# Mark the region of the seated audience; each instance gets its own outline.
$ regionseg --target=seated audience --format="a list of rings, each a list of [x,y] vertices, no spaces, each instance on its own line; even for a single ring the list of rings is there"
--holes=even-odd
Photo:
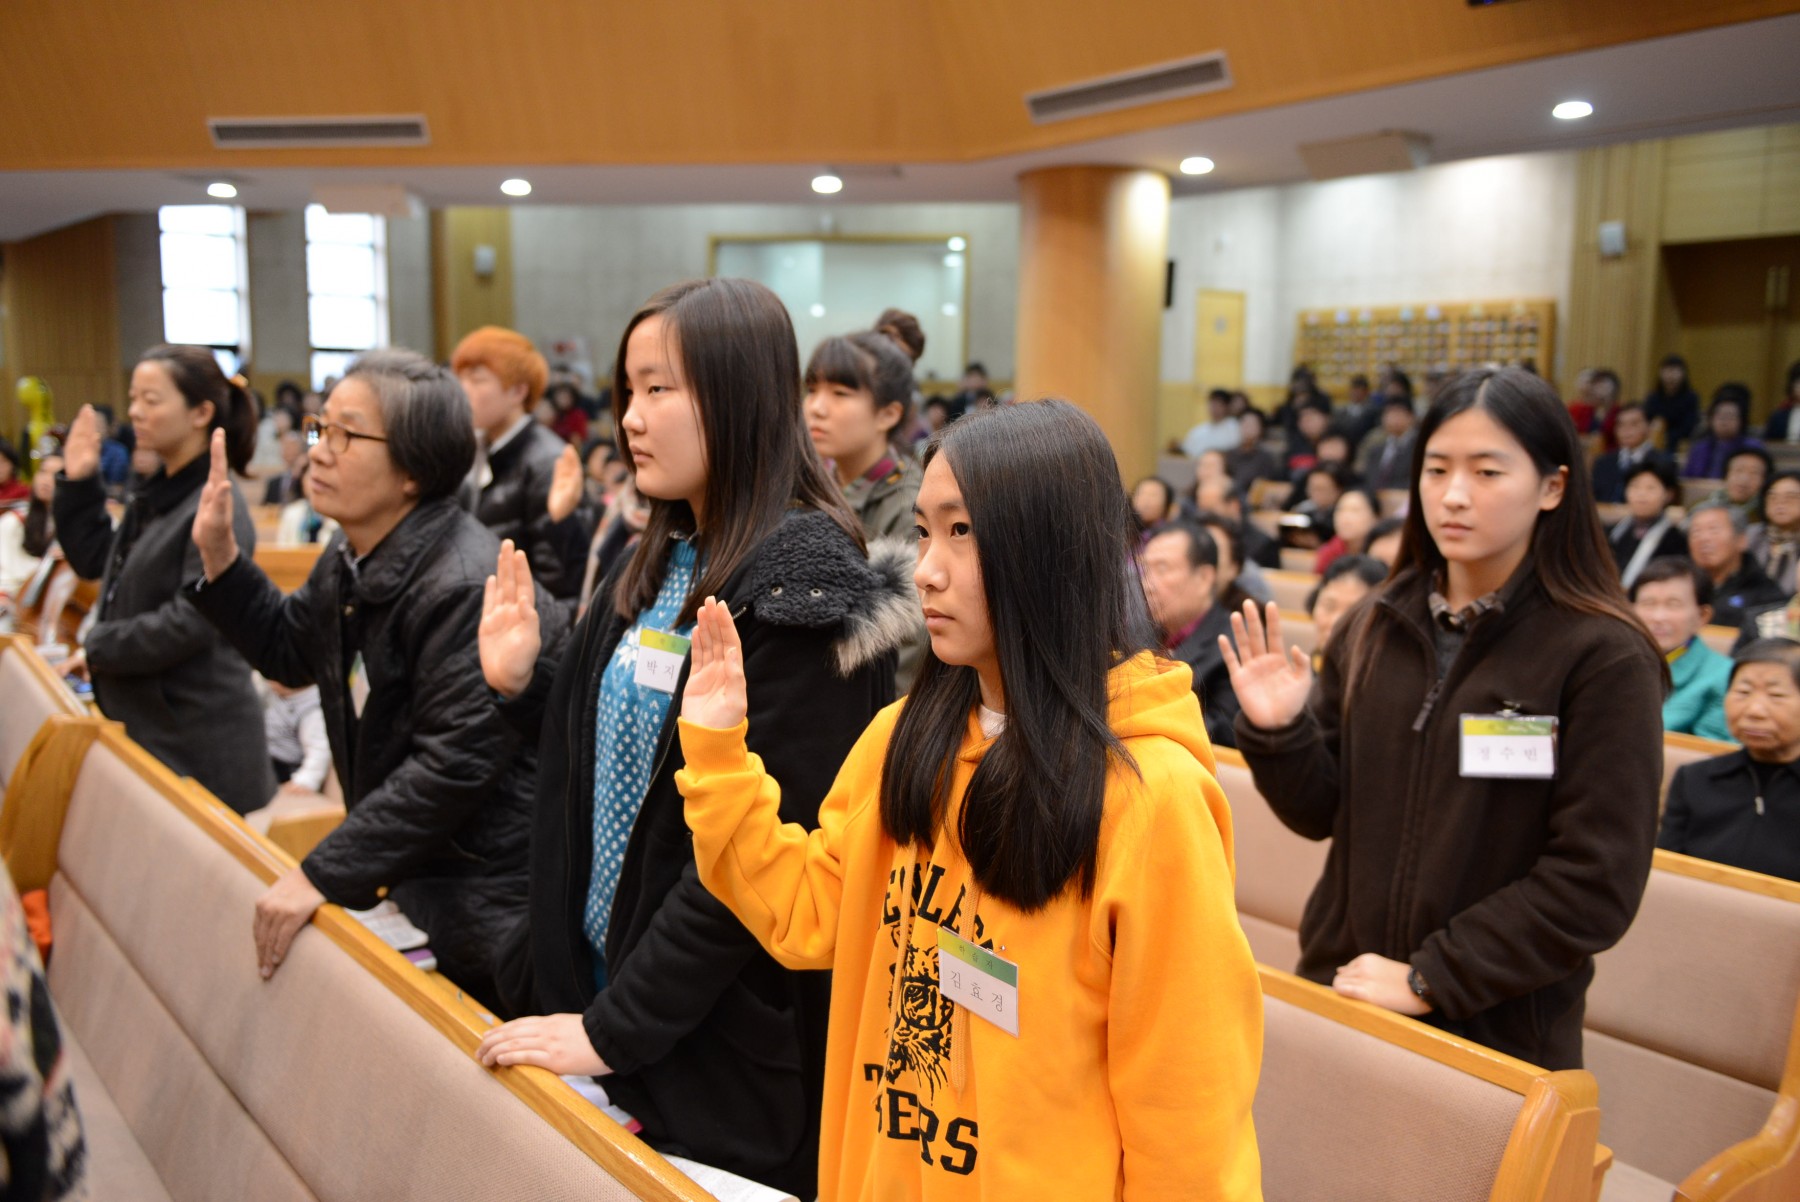
[[[1274,569],[1280,568],[1280,543],[1254,523],[1247,520],[1249,508],[1244,494],[1226,482],[1215,482],[1201,485],[1196,494],[1194,512],[1186,516],[1209,512],[1223,515],[1239,526],[1244,557],[1253,565]]]
[[[1389,565],[1368,555],[1350,554],[1337,558],[1321,576],[1320,582],[1308,595],[1306,608],[1315,625],[1315,670],[1328,639],[1340,617],[1385,582],[1390,569]]]
[[[620,456],[612,438],[593,437],[585,444],[582,453],[585,472],[584,486],[589,503],[598,511],[604,511],[617,491],[629,478],[629,469]]]
[[[551,430],[566,442],[579,445],[587,439],[589,424],[588,415],[581,405],[579,391],[573,382],[560,381],[546,389],[546,399],[550,402],[554,415]]]
[[[1284,539],[1289,545],[1311,549],[1317,549],[1332,537],[1331,514],[1339,499],[1351,485],[1350,473],[1341,465],[1326,464],[1315,467],[1306,473],[1304,487],[1289,503],[1289,512],[1305,522],[1283,522]]]
[[[1409,487],[1416,434],[1416,416],[1410,396],[1390,395],[1383,403],[1380,429],[1366,436],[1358,451],[1356,464],[1366,486],[1374,491],[1401,490]]]
[[[1248,524],[1237,522],[1217,513],[1202,511],[1195,519],[1213,534],[1218,556],[1218,579],[1215,587],[1221,606],[1234,611],[1240,608],[1245,600],[1252,600],[1259,604],[1266,604],[1274,599],[1273,588],[1254,561],[1246,560],[1243,541]]]
[[[21,459],[18,451],[4,436],[0,436],[0,505],[28,501],[31,495],[31,487],[21,474]]]
[[[310,794],[322,794],[332,766],[331,748],[317,685],[292,687],[271,679],[268,683],[272,696],[264,712],[265,730],[272,767],[283,791]]]
[[[1651,445],[1649,421],[1642,405],[1628,403],[1618,410],[1615,428],[1618,451],[1602,451],[1594,462],[1592,476],[1596,501],[1604,504],[1624,502],[1626,479],[1640,463],[1651,461],[1670,462],[1668,456]]]
[[[1579,433],[1584,435],[1595,434],[1600,436],[1602,449],[1609,452],[1616,447],[1615,429],[1618,412],[1617,402],[1622,390],[1618,375],[1608,367],[1586,370],[1578,377],[1577,396],[1568,402],[1568,409]]]
[[[151,474],[140,481],[115,529],[100,476],[102,420],[86,407],[71,428],[53,502],[58,539],[70,565],[83,579],[101,579],[98,619],[88,631],[82,651],[61,667],[66,674],[86,671],[103,714],[124,724],[129,736],[180,775],[192,776],[239,814],[260,808],[274,792],[260,710],[245,659],[181,598],[184,587],[200,574],[201,556],[189,537],[208,472],[208,446],[215,430],[224,441],[218,454],[240,473],[253,453],[258,414],[246,390],[226,378],[209,348],[162,345],[148,350],[131,372],[130,412],[140,452],[155,463]],[[255,546],[254,526],[241,496],[235,496],[236,541],[248,550]]]
[[[1774,471],[1773,458],[1761,446],[1747,446],[1731,454],[1728,460],[1723,484],[1705,499],[1726,504],[1743,515],[1747,523],[1756,524],[1762,521],[1762,493],[1767,481]]]
[[[1742,750],[1679,768],[1672,779],[1658,839],[1658,847],[1759,873],[1800,881],[1800,644],[1788,639],[1763,639],[1752,642],[1735,656],[1724,703],[1727,724]]]
[[[1289,435],[1287,443],[1286,469],[1289,474],[1303,473],[1319,463],[1318,443],[1329,432],[1330,414],[1326,401],[1318,401],[1301,405],[1295,415],[1293,432]]]
[[[1370,532],[1368,539],[1368,555],[1392,569],[1398,558],[1404,530],[1405,520],[1401,515],[1382,519]]]
[[[316,683],[347,810],[345,821],[257,901],[255,931],[259,967],[265,978],[277,970],[296,934],[325,902],[366,910],[386,895],[425,932],[444,974],[490,1007],[497,1002],[494,979],[502,938],[525,913],[531,801],[535,788],[536,750],[502,721],[478,660],[477,638],[488,568],[500,552],[500,541],[458,505],[456,495],[476,454],[467,400],[454,375],[408,350],[369,351],[355,360],[328,399],[324,419],[308,418],[313,500],[343,527],[300,588],[284,597],[241,548],[232,528],[236,507],[219,447],[193,529],[205,582],[183,593],[267,678],[297,689]],[[545,596],[545,624],[558,644],[565,629]]]
[[[1712,621],[1713,581],[1686,557],[1671,556],[1652,560],[1629,588],[1629,596],[1638,615],[1656,640],[1670,666],[1672,687],[1663,705],[1664,730],[1719,740],[1730,739],[1722,705],[1732,669],[1731,660],[1708,647],[1699,637],[1701,629]]]
[[[1328,430],[1318,441],[1315,447],[1313,462],[1293,473],[1289,479],[1289,497],[1291,501],[1304,495],[1306,475],[1315,468],[1325,466],[1336,466],[1344,469],[1346,479],[1353,477],[1355,473],[1350,468],[1350,445],[1341,434],[1334,430]]]
[[[1175,516],[1179,510],[1178,501],[1173,488],[1159,477],[1151,476],[1140,480],[1134,485],[1131,496],[1131,503],[1141,534],[1146,535],[1154,528]]]
[[[1800,443],[1800,360],[1796,360],[1787,370],[1782,401],[1767,421],[1763,435],[1768,442]]]
[[[1231,415],[1231,395],[1228,390],[1216,388],[1210,391],[1207,398],[1207,420],[1192,427],[1181,441],[1181,449],[1187,456],[1196,457],[1208,450],[1229,451],[1240,443],[1238,420]]]
[[[1273,422],[1291,442],[1296,432],[1300,410],[1309,407],[1319,408],[1329,414],[1331,399],[1317,385],[1316,378],[1310,366],[1304,363],[1296,366],[1290,376],[1290,384],[1285,398],[1272,414]]]
[[[1688,441],[1700,423],[1701,402],[1689,379],[1687,364],[1683,356],[1672,354],[1664,358],[1659,367],[1657,386],[1644,399],[1643,404],[1647,417],[1662,428],[1664,448],[1672,454]]]
[[[1682,476],[1689,479],[1713,479],[1723,477],[1731,457],[1747,447],[1762,447],[1760,441],[1744,433],[1746,418],[1751,406],[1751,393],[1747,386],[1739,383],[1726,383],[1716,390],[1708,414],[1708,432],[1692,443],[1683,465]]]
[[[1287,473],[1280,457],[1263,445],[1265,433],[1265,418],[1260,411],[1252,408],[1246,410],[1238,419],[1239,440],[1237,445],[1224,453],[1226,470],[1237,487],[1248,495],[1257,480],[1287,480]]]
[[[1714,624],[1736,629],[1742,627],[1747,612],[1759,607],[1777,604],[1785,599],[1781,591],[1747,552],[1747,528],[1740,514],[1722,503],[1708,502],[1697,506],[1689,516],[1688,529],[1689,556],[1712,580],[1714,588]]]
[[[1793,595],[1796,590],[1796,563],[1800,558],[1800,470],[1774,473],[1763,490],[1761,505],[1763,520],[1748,531],[1748,551],[1784,594]]]
[[[1208,735],[1216,746],[1235,747],[1233,727],[1238,709],[1218,640],[1231,633],[1230,612],[1218,603],[1218,548],[1210,532],[1202,525],[1184,519],[1156,527],[1141,554],[1143,584],[1152,617],[1160,629],[1164,652],[1189,666]]]
[[[548,366],[530,341],[515,331],[487,325],[469,334],[457,345],[450,363],[469,401],[478,449],[468,484],[472,514],[500,540],[512,540],[531,561],[535,581],[558,599],[572,599],[578,594],[593,514],[580,504],[580,466],[575,449],[531,415],[547,382]],[[552,495],[559,481],[559,470],[566,488],[575,488],[574,497],[557,497],[559,513],[552,513]]]
[[[1348,448],[1358,447],[1380,422],[1380,413],[1385,397],[1378,398],[1372,395],[1368,376],[1359,373],[1351,377],[1345,403],[1337,409],[1332,421],[1332,430],[1343,438]]]
[[[1679,500],[1680,488],[1673,465],[1665,460],[1645,460],[1632,468],[1627,478],[1625,489],[1628,514],[1609,530],[1608,537],[1623,585],[1628,589],[1651,559],[1669,555],[1682,556],[1688,552],[1687,540],[1669,510]]]
[[[1381,517],[1380,503],[1375,494],[1367,490],[1354,488],[1342,493],[1329,515],[1333,536],[1321,546],[1315,560],[1314,572],[1322,575],[1336,559],[1347,554],[1364,555],[1368,552],[1369,537]]]
[[[300,471],[305,459],[305,448],[302,436],[298,429],[291,428],[279,434],[278,445],[282,471],[266,480],[262,501],[263,505],[284,506],[301,498]]]

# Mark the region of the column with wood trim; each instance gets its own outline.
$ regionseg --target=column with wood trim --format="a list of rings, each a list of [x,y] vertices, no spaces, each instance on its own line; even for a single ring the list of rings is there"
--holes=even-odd
[[[1037,170],[1020,176],[1021,216],[1016,387],[1020,400],[1060,395],[1091,412],[1111,440],[1126,478],[1137,478],[1154,470],[1161,331],[1171,195],[1167,177],[1154,171],[1108,166],[1075,166]]]

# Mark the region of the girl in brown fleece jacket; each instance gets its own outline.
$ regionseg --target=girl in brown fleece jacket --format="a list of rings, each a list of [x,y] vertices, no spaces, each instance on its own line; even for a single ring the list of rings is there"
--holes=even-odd
[[[1232,619],[1239,651],[1224,648],[1239,702],[1238,741],[1260,789],[1286,825],[1308,838],[1333,840],[1326,867],[1302,917],[1300,974],[1550,1069],[1580,1067],[1583,1007],[1595,955],[1619,940],[1635,915],[1651,864],[1661,766],[1660,706],[1667,677],[1658,650],[1627,606],[1592,499],[1586,460],[1567,412],[1544,381],[1520,370],[1468,372],[1446,385],[1419,429],[1402,551],[1389,582],[1339,621],[1316,679],[1306,656],[1283,643],[1275,609],[1263,620],[1251,605]]]

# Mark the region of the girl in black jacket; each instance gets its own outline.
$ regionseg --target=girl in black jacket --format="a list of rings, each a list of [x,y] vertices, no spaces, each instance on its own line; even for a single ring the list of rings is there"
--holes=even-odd
[[[1467,373],[1446,384],[1420,428],[1402,550],[1389,583],[1347,613],[1326,647],[1317,684],[1305,654],[1281,643],[1279,613],[1270,605],[1266,625],[1251,605],[1233,619],[1237,650],[1221,639],[1241,708],[1237,738],[1259,788],[1285,824],[1308,838],[1333,840],[1327,865],[1302,918],[1300,973],[1352,997],[1408,1014],[1549,1069],[1580,1068],[1585,993],[1596,955],[1620,939],[1636,913],[1651,863],[1661,765],[1661,699],[1668,678],[1656,646],[1628,606],[1605,545],[1574,424],[1551,389],[1535,375],[1511,369]]]
[[[101,580],[99,616],[71,670],[86,670],[103,713],[125,725],[128,735],[179,774],[193,777],[240,814],[262,807],[277,789],[266,750],[263,720],[246,662],[182,597],[179,590],[200,574],[200,554],[188,536],[207,474],[210,432],[222,429],[230,467],[241,473],[253,455],[258,417],[253,400],[239,383],[227,379],[208,348],[163,345],[148,350],[132,371],[129,413],[139,449],[155,452],[161,467],[132,493],[116,531],[107,512],[100,462],[103,435],[98,415],[84,406],[70,432],[52,503],[57,534],[68,562],[82,578]],[[253,550],[254,528],[242,498],[232,484],[238,545]]]
[[[525,558],[504,546],[482,620],[481,653],[488,679],[521,729],[541,731],[541,769],[532,850],[530,919],[503,987],[507,1009],[527,1016],[491,1031],[480,1049],[486,1065],[527,1064],[601,1078],[611,1101],[635,1116],[649,1142],[810,1198],[815,1192],[828,978],[781,969],[699,881],[674,774],[685,763],[673,733],[687,676],[687,645],[702,598],[719,595],[739,618],[747,664],[761,664],[750,745],[784,779],[783,818],[816,827],[818,806],[851,745],[894,691],[894,650],[916,620],[906,553],[867,560],[857,525],[809,442],[801,420],[799,363],[790,318],[772,292],[750,281],[708,279],[675,286],[656,295],[629,322],[616,360],[613,415],[652,515],[634,554],[597,592],[565,655],[542,652]]]

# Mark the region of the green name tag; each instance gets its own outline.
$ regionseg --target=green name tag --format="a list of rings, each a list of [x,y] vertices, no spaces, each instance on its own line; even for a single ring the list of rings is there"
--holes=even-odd
[[[1538,716],[1504,713],[1492,715],[1464,714],[1460,720],[1460,774],[1466,778],[1508,778],[1547,779],[1555,776],[1557,719],[1553,716]]]
[[[672,633],[646,628],[640,632],[638,643],[639,651],[634,677],[635,684],[666,693],[673,693],[679,680],[682,667],[689,652],[692,640]]]
[[[939,969],[939,991],[944,996],[1016,1037],[1018,1033],[1018,966],[940,926],[938,930]]]

